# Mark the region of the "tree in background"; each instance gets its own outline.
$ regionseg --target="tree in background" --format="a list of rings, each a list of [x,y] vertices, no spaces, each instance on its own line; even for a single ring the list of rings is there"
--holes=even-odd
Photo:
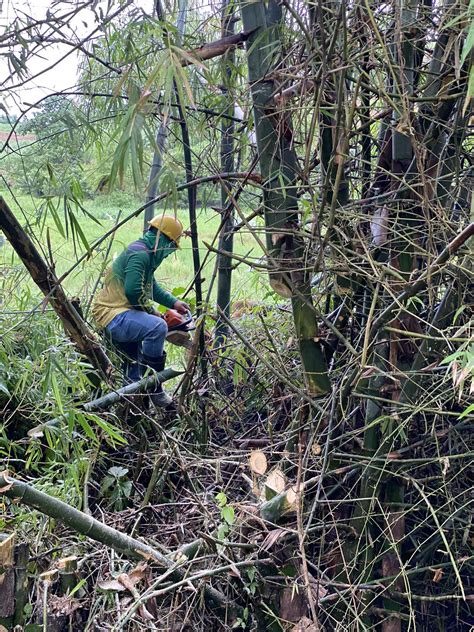
[[[17,128],[18,134],[33,135],[33,139],[26,141],[14,163],[13,175],[17,184],[26,192],[39,196],[52,196],[63,195],[71,191],[71,187],[80,187],[86,192],[91,192],[87,170],[89,155],[85,146],[86,138],[86,118],[71,99],[61,96],[53,96],[44,100],[39,109],[27,120],[21,122]]]

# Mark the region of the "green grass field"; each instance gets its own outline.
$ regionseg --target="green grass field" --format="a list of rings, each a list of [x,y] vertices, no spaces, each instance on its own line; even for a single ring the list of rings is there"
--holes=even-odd
[[[78,257],[88,251],[78,237],[74,241],[70,225],[67,236],[63,208],[59,208],[57,216],[61,224],[61,231],[50,211],[45,208],[44,200],[27,196],[12,197],[6,190],[2,194],[23,225],[29,224],[46,257],[48,252],[48,238],[51,245],[56,273],[59,277],[74,265]],[[84,205],[88,213],[97,220],[99,224],[79,210],[75,215],[89,245],[114,226],[120,210],[122,220],[141,204],[140,200],[122,193],[113,193],[86,201]],[[64,286],[69,295],[78,295],[86,303],[103,269],[107,249],[110,243],[109,237],[87,260],[79,265],[64,281]],[[182,242],[182,250],[168,258],[156,272],[157,281],[170,291],[178,287],[188,287],[193,278],[193,265],[190,238],[184,238]],[[198,222],[201,262],[208,253],[208,259],[203,269],[204,285],[206,292],[214,272],[216,257],[214,253],[209,254],[203,242],[212,243],[221,218],[212,209],[198,209]],[[3,296],[4,304],[14,305],[15,295],[20,296],[25,287],[29,288],[35,301],[40,295],[7,241],[0,249],[0,270],[4,279],[8,270],[15,268],[19,279],[15,288],[22,288]],[[232,295],[234,299],[264,294],[267,288],[267,277],[253,272],[247,264],[240,263],[234,271]],[[116,231],[107,261],[111,261],[127,244],[141,236],[143,218],[138,216]],[[248,255],[253,260],[261,255],[261,251],[252,234],[243,231],[236,234],[234,251],[241,255]],[[179,210],[178,215],[186,229],[189,224],[186,210]],[[210,301],[215,299],[215,282]]]

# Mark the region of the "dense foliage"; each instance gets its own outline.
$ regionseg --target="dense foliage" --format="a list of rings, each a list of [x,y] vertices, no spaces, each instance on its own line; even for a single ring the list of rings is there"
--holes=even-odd
[[[29,68],[58,44],[78,51],[78,84],[2,118],[1,192],[48,266],[71,296],[80,297],[87,329],[91,299],[111,258],[141,230],[146,206],[169,209],[183,219],[191,236],[179,256],[158,270],[176,296],[190,298],[198,325],[187,350],[168,344],[169,359],[186,373],[172,382],[178,409],[172,415],[146,408],[146,396],[116,397],[108,407],[86,404],[118,389],[122,381],[120,355],[100,336],[90,339],[104,347],[115,369],[109,377],[63,331],[55,298],[41,296],[11,244],[1,241],[0,457],[14,476],[154,548],[134,569],[130,550],[95,536],[89,540],[49,519],[42,505],[6,499],[0,529],[30,543],[30,605],[8,616],[0,609],[0,622],[25,621],[58,629],[142,629],[355,630],[469,630],[473,616],[472,493],[474,351],[472,311],[472,190],[473,2],[465,0],[226,2],[214,8],[180,1],[176,7],[159,2],[148,12],[133,1],[108,5],[55,3],[43,20],[18,14],[0,40],[8,56],[7,97],[34,80]],[[4,492],[10,499],[16,489],[5,484]],[[71,37],[81,18],[85,26]]]

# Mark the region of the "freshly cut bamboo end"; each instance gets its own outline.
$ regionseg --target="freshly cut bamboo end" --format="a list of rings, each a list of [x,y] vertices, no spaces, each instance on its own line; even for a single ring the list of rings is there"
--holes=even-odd
[[[290,287],[280,278],[270,278],[270,285],[275,292],[280,296],[284,298],[292,298],[293,293]]]
[[[0,567],[5,568],[13,566],[14,556],[15,534],[16,533],[12,533],[4,537],[2,533],[0,536]]]
[[[313,374],[305,373],[309,394],[315,396],[320,396],[324,395],[330,391],[331,387],[327,374]]]
[[[267,460],[265,454],[259,450],[255,450],[250,453],[249,459],[249,464],[251,471],[255,474],[260,476],[264,474],[268,468]]]
[[[286,503],[285,501],[286,511],[289,512],[296,511],[296,507],[297,497],[296,487],[292,486],[286,493]]]
[[[184,347],[191,350],[193,343],[191,337],[188,333],[181,331],[175,331],[167,334],[166,341],[176,346]]]
[[[58,569],[51,569],[40,574],[39,578],[43,581],[46,582],[50,582],[50,583],[56,580],[58,576]]]
[[[62,558],[57,561],[56,565],[59,570],[64,570],[68,571],[76,569],[78,557],[76,556],[67,556],[69,557]]]
[[[286,478],[281,469],[277,468],[269,473],[264,483],[265,499],[269,500],[278,494],[282,493],[284,491],[286,484]]]
[[[296,487],[293,486],[285,492],[283,492],[275,496],[261,505],[260,510],[261,517],[269,522],[276,523],[285,515],[295,512],[297,507],[297,496]]]

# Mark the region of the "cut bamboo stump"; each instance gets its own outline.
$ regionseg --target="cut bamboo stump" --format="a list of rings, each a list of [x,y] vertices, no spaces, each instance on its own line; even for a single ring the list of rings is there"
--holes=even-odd
[[[251,452],[249,459],[249,465],[252,472],[257,475],[260,476],[264,475],[268,468],[267,459],[263,451],[255,450]]]
[[[76,586],[78,582],[77,571],[77,556],[69,556],[58,561],[57,565],[59,570],[59,574],[61,593],[63,595],[69,594]]]
[[[284,492],[286,485],[286,478],[284,474],[281,469],[275,468],[268,474],[265,480],[264,485],[264,492],[265,500],[268,501],[275,497],[275,496]]]
[[[296,512],[298,500],[298,494],[302,494],[312,486],[320,481],[320,476],[315,476],[301,483],[298,490],[296,484],[278,494],[260,506],[260,515],[265,520],[277,524],[279,520],[286,515],[291,514]]]
[[[0,626],[4,626],[8,630],[13,629],[14,626],[23,624],[24,616],[24,608],[27,601],[28,590],[26,569],[29,555],[29,550],[27,544],[23,543],[15,544],[15,533],[10,534],[0,534]]]

